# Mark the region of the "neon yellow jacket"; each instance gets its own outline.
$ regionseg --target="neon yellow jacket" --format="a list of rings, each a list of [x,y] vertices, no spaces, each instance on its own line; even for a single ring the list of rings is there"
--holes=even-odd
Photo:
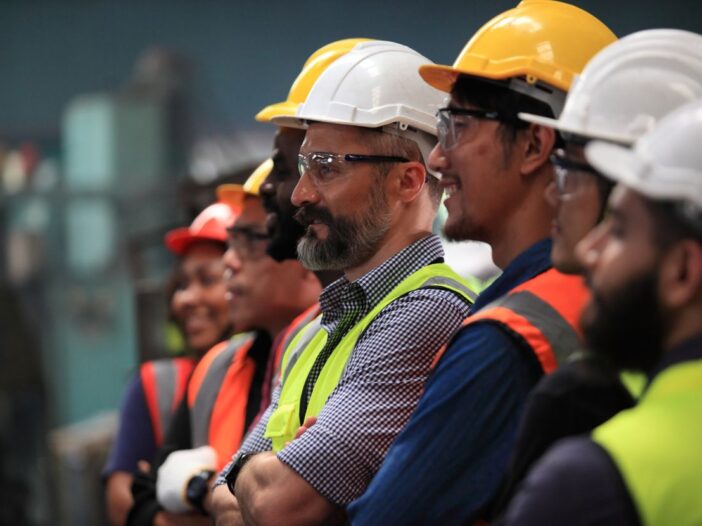
[[[678,363],[659,373],[642,397],[638,406],[622,412],[593,431],[593,439],[609,453],[620,472],[638,511],[642,524],[649,526],[677,525],[675,526],[702,525],[702,404],[702,360]]]

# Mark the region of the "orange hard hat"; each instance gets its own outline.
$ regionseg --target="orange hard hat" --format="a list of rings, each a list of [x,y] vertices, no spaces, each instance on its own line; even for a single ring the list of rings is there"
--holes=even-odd
[[[230,203],[217,202],[204,209],[193,221],[190,226],[173,229],[166,234],[165,241],[167,248],[177,255],[183,255],[188,248],[196,241],[210,241],[226,243],[227,239],[227,229],[235,222],[241,211],[241,207],[237,207]]]

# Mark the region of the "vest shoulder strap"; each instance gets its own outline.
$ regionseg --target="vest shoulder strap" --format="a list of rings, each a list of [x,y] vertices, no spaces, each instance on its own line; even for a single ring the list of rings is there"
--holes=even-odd
[[[242,333],[234,336],[227,342],[222,342],[210,350],[198,365],[193,375],[193,380],[197,380],[197,383],[191,382],[188,394],[188,401],[191,414],[191,435],[193,448],[208,444],[210,422],[212,411],[223,380],[233,361],[240,361],[244,359],[248,350],[254,339],[254,335],[250,333]]]
[[[297,330],[295,335],[290,341],[286,348],[281,365],[281,384],[283,384],[299,359],[302,353],[308,346],[314,338],[320,334],[321,330],[321,325],[322,315],[320,314],[311,321]]]
[[[544,372],[548,373],[567,360],[581,345],[581,334],[579,326],[579,316],[588,297],[588,293],[580,277],[565,275],[553,269],[551,269],[522,284],[464,320],[464,326],[480,322],[490,322],[499,324],[518,336],[532,349]]]
[[[177,357],[145,362],[140,368],[141,381],[144,388],[147,406],[154,434],[155,443],[160,447],[163,443],[164,435],[173,414],[178,405],[184,396],[188,380],[195,366],[195,360],[187,357]]]

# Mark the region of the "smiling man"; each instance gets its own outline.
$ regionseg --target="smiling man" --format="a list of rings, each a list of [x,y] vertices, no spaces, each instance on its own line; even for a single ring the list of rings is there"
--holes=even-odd
[[[526,1],[490,20],[470,39],[453,66],[424,65],[418,72],[428,84],[450,93],[449,104],[438,112],[438,144],[432,152],[428,165],[443,176],[441,182],[447,193],[445,235],[454,240],[481,240],[491,245],[494,263],[504,270],[501,276],[477,298],[472,312],[439,361],[414,414],[389,451],[386,460],[365,494],[348,508],[353,524],[469,524],[479,518],[484,508],[494,496],[507,466],[524,403],[530,390],[541,376],[554,370],[579,344],[577,317],[586,296],[581,279],[563,275],[551,268],[549,234],[554,211],[544,202],[544,190],[553,177],[550,156],[557,139],[553,129],[524,123],[517,118],[519,111],[553,116],[559,114],[574,75],[578,74],[593,54],[616,38],[608,28],[589,13],[562,2]]]
[[[268,238],[265,225],[266,215],[257,192],[261,182],[270,171],[272,163],[267,160],[254,172],[244,185],[223,185],[218,188],[219,199],[242,211],[235,223],[227,229],[229,246],[223,257],[231,320],[239,334],[209,350],[198,364],[188,382],[184,400],[171,424],[150,474],[141,474],[133,488],[135,503],[127,520],[128,525],[207,523],[208,480],[225,465],[236,451],[247,429],[256,419],[263,401],[270,396],[269,379],[266,375],[271,343],[293,319],[316,302],[321,289],[317,278],[296,260],[277,262],[266,254]]]
[[[441,194],[437,179],[428,173],[424,162],[434,142],[434,114],[443,96],[422,83],[415,71],[426,59],[405,46],[381,41],[361,44],[332,64],[319,78],[295,118],[277,124],[308,126],[299,157],[300,179],[291,197],[306,232],[296,249],[307,268],[343,271],[343,277],[326,287],[320,298],[322,314],[293,340],[283,359],[282,386],[261,422],[246,440],[227,478],[235,507],[217,514],[217,524],[325,524],[343,522],[345,504],[362,493],[378,468],[389,445],[410,416],[438,349],[447,342],[469,309],[471,294],[464,282],[444,264],[440,240],[430,232]],[[317,422],[300,435],[299,428],[313,416]]]

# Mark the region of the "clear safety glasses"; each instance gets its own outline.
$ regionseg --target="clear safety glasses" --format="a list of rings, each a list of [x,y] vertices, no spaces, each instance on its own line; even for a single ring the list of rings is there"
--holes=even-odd
[[[352,171],[351,165],[355,163],[394,163],[409,162],[408,158],[397,156],[371,155],[355,154],[338,154],[323,152],[310,152],[310,153],[298,155],[298,169],[301,177],[304,175],[308,175],[315,186],[323,186],[345,177]]]
[[[264,231],[260,231],[252,227],[239,227],[235,226],[228,229],[228,246],[236,252],[237,256],[242,260],[255,260],[260,258],[265,255],[270,236]]]
[[[559,199],[563,201],[571,199],[576,195],[584,177],[601,177],[598,171],[588,164],[568,158],[566,152],[562,149],[558,149],[550,156],[550,160],[554,167],[554,180]]]
[[[450,107],[447,107],[437,110],[437,129],[438,141],[443,150],[450,150],[456,147],[460,142],[468,142],[476,137],[479,127],[480,120],[492,120],[502,122],[514,122],[516,119],[506,117],[495,111],[491,111]]]

